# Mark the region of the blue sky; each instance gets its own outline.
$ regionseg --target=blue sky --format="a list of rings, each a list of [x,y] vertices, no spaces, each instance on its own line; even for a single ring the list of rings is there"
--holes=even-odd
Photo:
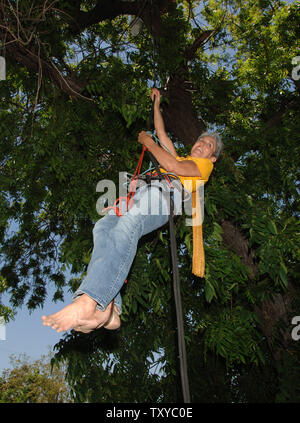
[[[10,364],[9,356],[13,354],[17,356],[24,353],[33,359],[39,359],[42,355],[47,354],[60,339],[64,335],[61,333],[59,334],[51,328],[43,326],[41,318],[42,314],[52,314],[60,309],[71,301],[71,294],[65,290],[65,303],[61,302],[54,303],[51,300],[53,293],[50,288],[50,293],[48,296],[43,309],[39,308],[30,314],[25,304],[17,313],[15,319],[5,325],[5,330],[6,340],[0,340],[0,375],[3,369],[11,367]],[[8,305],[8,296],[3,295],[2,300],[5,305]]]

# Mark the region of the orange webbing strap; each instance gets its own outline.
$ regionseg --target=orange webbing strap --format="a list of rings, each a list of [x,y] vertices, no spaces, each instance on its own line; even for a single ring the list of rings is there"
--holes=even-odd
[[[205,271],[205,256],[203,243],[202,222],[201,209],[201,205],[199,199],[197,202],[197,191],[192,192],[192,207],[194,212],[192,216],[193,230],[193,248],[192,269],[192,273],[200,277],[204,277]]]

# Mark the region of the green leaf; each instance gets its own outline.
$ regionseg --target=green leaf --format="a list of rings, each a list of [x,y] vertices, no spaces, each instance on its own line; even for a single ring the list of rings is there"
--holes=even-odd
[[[288,286],[287,273],[287,269],[284,263],[282,261],[280,264],[279,274],[280,278],[283,283],[283,284],[286,288]]]
[[[212,300],[216,295],[214,287],[213,287],[209,281],[206,281],[205,288],[205,295],[206,301],[210,303]]]
[[[267,227],[271,234],[276,235],[277,235],[278,231],[277,233],[277,229],[275,223],[271,220],[269,220],[268,223]]]

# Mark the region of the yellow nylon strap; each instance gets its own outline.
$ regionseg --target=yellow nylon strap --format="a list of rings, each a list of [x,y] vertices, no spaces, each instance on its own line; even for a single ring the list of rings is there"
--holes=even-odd
[[[202,221],[201,210],[201,206],[200,201],[197,201],[197,193],[195,190],[192,194],[192,203],[193,213],[192,217],[193,231],[193,248],[192,271],[193,274],[200,277],[204,277],[205,271],[205,256],[203,242]]]

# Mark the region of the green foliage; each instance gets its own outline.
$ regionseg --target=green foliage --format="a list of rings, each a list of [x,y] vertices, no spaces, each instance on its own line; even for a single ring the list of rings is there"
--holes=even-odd
[[[70,402],[69,390],[64,378],[64,370],[61,364],[51,368],[50,361],[50,354],[47,356],[42,356],[41,359],[34,361],[30,360],[26,355],[20,355],[19,357],[11,356],[11,368],[3,370],[0,379],[0,403],[63,403]]]
[[[257,324],[256,315],[252,312],[248,311],[244,308],[238,306],[233,309],[228,310],[224,309],[218,316],[210,321],[205,321],[205,347],[204,356],[206,359],[207,350],[214,351],[218,355],[224,358],[229,365],[241,363],[245,364],[254,362],[257,365],[260,361],[265,362],[259,346],[260,336],[258,336],[256,328]],[[199,322],[199,329],[203,331],[203,322]]]

